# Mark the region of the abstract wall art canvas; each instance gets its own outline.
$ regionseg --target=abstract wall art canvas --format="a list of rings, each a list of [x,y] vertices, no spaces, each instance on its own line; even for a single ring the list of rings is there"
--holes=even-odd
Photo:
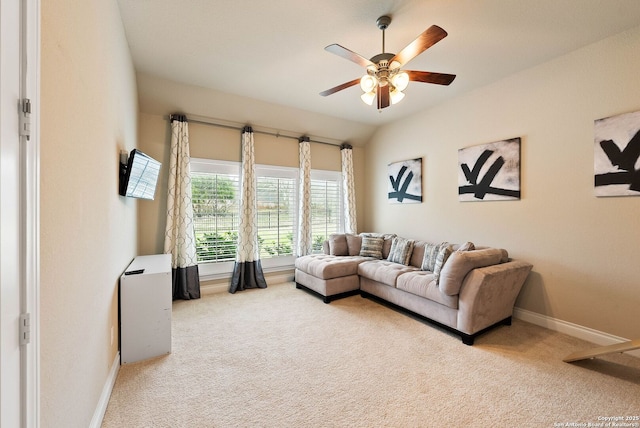
[[[460,201],[520,200],[520,150],[521,142],[520,137],[496,142],[459,149],[458,154],[458,193]]]
[[[414,159],[388,164],[388,199],[390,203],[422,203],[422,158]]]
[[[595,120],[594,133],[594,173],[595,195],[600,197],[615,196],[640,196],[640,111]]]

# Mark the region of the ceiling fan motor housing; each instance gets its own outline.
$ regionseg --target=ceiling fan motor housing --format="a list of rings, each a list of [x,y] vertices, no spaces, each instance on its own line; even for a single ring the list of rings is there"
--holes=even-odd
[[[384,31],[390,25],[391,21],[391,17],[386,15],[382,16],[377,19],[376,23],[379,29]]]

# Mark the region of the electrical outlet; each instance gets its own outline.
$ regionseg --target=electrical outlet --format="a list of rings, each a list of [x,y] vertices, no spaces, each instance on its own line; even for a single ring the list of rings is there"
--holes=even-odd
[[[114,340],[114,328],[115,327],[111,326],[110,331],[110,342],[111,346],[113,346]]]

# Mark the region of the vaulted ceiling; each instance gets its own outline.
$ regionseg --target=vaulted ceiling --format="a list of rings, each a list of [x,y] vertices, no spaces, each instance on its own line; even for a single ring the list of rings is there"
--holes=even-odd
[[[461,94],[615,34],[640,25],[640,0],[328,0],[312,1],[290,0],[180,0],[118,0],[127,37],[136,71],[174,81],[372,125],[380,125],[417,112]],[[411,61],[406,68],[456,74],[456,80],[449,86],[411,82],[402,102],[381,111],[360,101],[361,88],[354,86],[327,97],[320,97],[319,92],[361,76],[365,70],[356,64],[325,51],[324,46],[337,43],[367,58],[382,52],[382,34],[376,25],[376,18],[389,14],[393,20],[386,32],[386,52],[397,53],[431,25],[436,24],[449,32],[447,37]]]

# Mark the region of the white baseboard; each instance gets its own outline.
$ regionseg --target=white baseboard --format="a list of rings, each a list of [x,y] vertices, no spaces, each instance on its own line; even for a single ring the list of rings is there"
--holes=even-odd
[[[629,341],[630,339],[623,338],[572,323],[561,320],[516,307],[513,314],[514,317],[527,322],[555,331],[593,343],[600,346],[605,346]],[[640,358],[640,350],[626,352],[626,354]]]
[[[229,288],[229,284],[223,283],[218,284],[206,285],[201,285],[200,290],[201,295],[205,295],[226,292]]]
[[[265,272],[265,278],[267,282],[267,285],[274,285],[292,281],[294,280],[294,276],[293,272],[279,273],[271,273]],[[201,295],[215,294],[216,293],[227,292],[229,288],[229,283],[217,283],[219,284],[201,285],[200,289]]]
[[[116,380],[120,365],[120,354],[118,350],[115,357],[106,381],[101,395],[90,424],[88,428],[100,428],[103,420],[114,385]]]

